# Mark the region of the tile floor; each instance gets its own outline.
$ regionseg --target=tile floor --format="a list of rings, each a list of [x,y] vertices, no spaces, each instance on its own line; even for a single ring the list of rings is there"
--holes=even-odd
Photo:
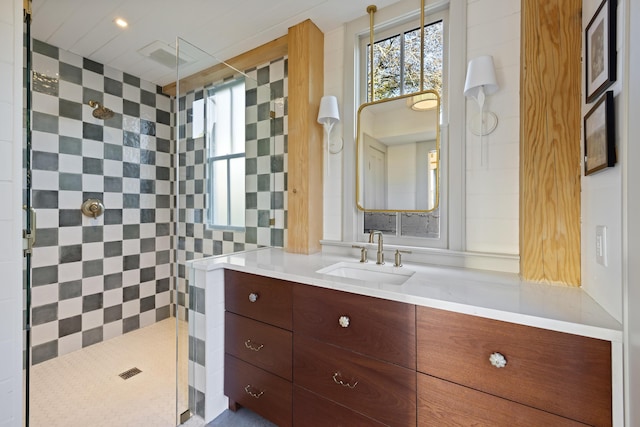
[[[128,427],[175,427],[176,392],[175,355],[175,318],[170,318],[152,325],[34,366],[31,371],[31,406],[30,426],[35,427],[87,427]],[[180,322],[181,346],[181,356],[185,362],[180,372],[181,384],[181,394],[184,398],[181,408],[187,409],[186,398],[187,369],[186,354],[187,323]],[[139,368],[142,372],[126,380],[122,379],[119,374],[134,367]]]

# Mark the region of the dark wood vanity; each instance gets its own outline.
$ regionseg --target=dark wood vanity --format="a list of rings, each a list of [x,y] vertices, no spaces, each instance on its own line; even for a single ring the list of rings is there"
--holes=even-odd
[[[225,352],[224,389],[232,410],[245,406],[280,426],[436,426],[459,425],[503,426],[612,426],[611,342],[367,296],[229,270],[225,270]]]

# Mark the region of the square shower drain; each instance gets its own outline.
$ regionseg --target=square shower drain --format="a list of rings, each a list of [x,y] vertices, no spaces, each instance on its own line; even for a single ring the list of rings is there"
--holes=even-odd
[[[120,377],[125,380],[130,378],[142,372],[141,370],[135,367],[119,374]]]

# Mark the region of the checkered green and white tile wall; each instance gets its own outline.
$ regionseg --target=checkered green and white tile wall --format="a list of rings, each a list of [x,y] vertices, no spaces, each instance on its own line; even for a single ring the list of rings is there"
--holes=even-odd
[[[32,285],[32,359],[35,364],[153,323],[170,316],[172,225],[172,158],[171,99],[161,93],[156,85],[34,39],[33,46],[33,152],[32,156],[33,182],[32,201],[38,216],[36,245],[33,256]],[[95,219],[83,216],[80,211],[81,203],[90,197],[103,200],[106,209],[103,215]],[[116,113],[113,118],[102,120],[93,117],[90,99],[99,102]]]

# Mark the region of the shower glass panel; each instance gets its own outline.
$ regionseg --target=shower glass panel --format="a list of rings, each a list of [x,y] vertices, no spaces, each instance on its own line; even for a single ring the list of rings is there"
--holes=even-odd
[[[176,115],[176,206],[177,218],[175,243],[177,264],[175,301],[177,323],[188,321],[188,334],[178,335],[178,417],[188,408],[189,415],[207,419],[211,416],[212,404],[206,400],[207,388],[222,387],[222,378],[219,374],[211,385],[212,372],[220,371],[220,366],[206,366],[223,360],[221,350],[205,344],[207,329],[205,298],[206,289],[197,285],[189,274],[188,261],[268,246],[282,246],[285,240],[286,200],[286,58],[277,58],[244,70],[237,70],[179,37],[177,43],[178,58],[175,111]],[[207,79],[194,78],[195,73],[207,69]],[[195,63],[184,63],[183,58],[198,58]]]

